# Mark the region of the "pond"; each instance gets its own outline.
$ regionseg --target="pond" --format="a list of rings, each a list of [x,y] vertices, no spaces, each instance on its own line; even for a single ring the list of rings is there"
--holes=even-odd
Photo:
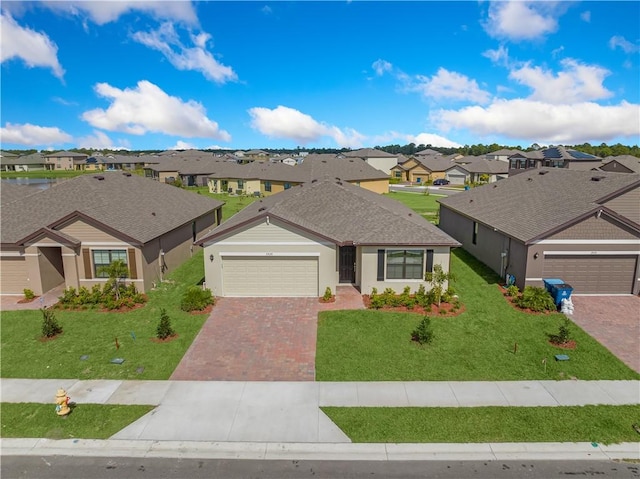
[[[36,178],[20,177],[18,178],[12,178],[2,179],[0,184],[13,184],[30,186],[39,189],[48,189],[51,185],[59,183],[68,179],[69,178]]]

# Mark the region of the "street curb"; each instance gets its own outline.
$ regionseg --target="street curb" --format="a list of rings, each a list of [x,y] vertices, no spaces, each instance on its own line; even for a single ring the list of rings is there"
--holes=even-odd
[[[364,461],[495,460],[621,460],[625,459],[640,460],[640,443],[625,443],[609,445],[590,443],[442,443],[432,444],[358,443],[354,444],[320,443],[213,442],[177,441],[66,439],[58,440],[31,438],[0,438],[0,456],[55,456],[170,458],[268,460],[341,460]]]

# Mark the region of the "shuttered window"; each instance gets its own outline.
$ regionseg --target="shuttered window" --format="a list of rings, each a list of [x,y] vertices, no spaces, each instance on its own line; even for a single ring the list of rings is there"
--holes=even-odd
[[[121,260],[126,264],[128,264],[127,254],[127,250],[99,250],[92,250],[93,262],[93,270],[95,278],[108,278],[109,276],[107,272],[103,270],[104,267],[108,267],[111,263],[117,260]]]
[[[385,250],[380,249],[382,250],[378,250],[378,254],[377,275],[377,280],[380,281],[384,281],[384,270],[385,254]]]
[[[424,254],[424,250],[387,250],[386,274],[388,279],[423,279],[424,275],[423,262]]]

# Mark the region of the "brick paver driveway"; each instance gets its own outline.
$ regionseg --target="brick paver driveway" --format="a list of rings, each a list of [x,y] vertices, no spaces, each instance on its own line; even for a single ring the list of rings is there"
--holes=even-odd
[[[355,309],[364,307],[359,293],[353,288],[339,289],[336,303],[320,304],[317,298],[220,298],[210,316],[174,372],[170,379],[175,380],[278,381],[313,381],[315,377],[315,358],[317,319],[319,311],[329,309]]]
[[[575,308],[572,319],[576,323],[635,371],[640,372],[640,296],[578,296],[572,297]]]

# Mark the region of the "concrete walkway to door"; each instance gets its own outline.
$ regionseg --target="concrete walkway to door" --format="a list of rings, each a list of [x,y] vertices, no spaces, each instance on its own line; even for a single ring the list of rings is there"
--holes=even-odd
[[[221,381],[313,381],[315,377],[315,363],[317,316],[322,310],[364,308],[360,294],[353,286],[338,287],[336,302],[323,304],[316,298],[220,298],[208,319],[172,375],[170,380]]]

